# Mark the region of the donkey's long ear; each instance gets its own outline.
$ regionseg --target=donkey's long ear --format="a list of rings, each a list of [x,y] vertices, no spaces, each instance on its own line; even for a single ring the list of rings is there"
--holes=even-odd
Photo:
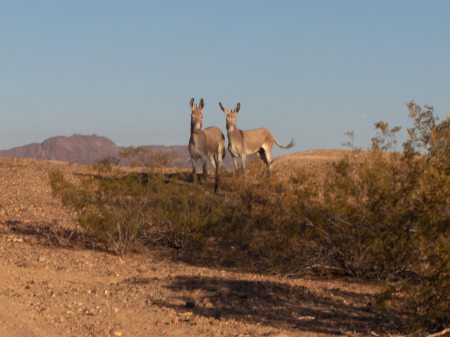
[[[240,108],[240,103],[237,103],[236,107],[234,111],[237,113],[239,112]]]
[[[202,97],[199,104],[199,108],[202,109],[203,109],[205,104],[204,105],[204,101]]]
[[[228,112],[229,114],[229,110],[224,107],[220,101],[219,104],[219,105],[222,111],[227,114]]]
[[[190,105],[191,109],[194,109],[195,108],[194,101],[195,101],[193,97],[190,101]]]

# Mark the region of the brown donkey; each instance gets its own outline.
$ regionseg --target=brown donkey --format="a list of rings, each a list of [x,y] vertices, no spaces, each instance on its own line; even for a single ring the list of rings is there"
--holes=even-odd
[[[235,169],[238,170],[238,160],[240,157],[244,170],[246,167],[246,156],[251,154],[258,153],[260,157],[270,170],[272,159],[272,148],[275,143],[279,148],[287,149],[294,146],[294,140],[292,139],[290,143],[286,145],[279,144],[271,132],[265,128],[261,128],[249,130],[241,130],[237,128],[236,122],[238,113],[240,109],[240,103],[237,103],[235,110],[229,110],[219,103],[219,106],[226,115],[226,125],[229,143],[228,148],[232,156]]]
[[[204,107],[204,100],[202,99],[197,107],[193,97],[190,101],[191,113],[191,130],[188,148],[190,153],[193,170],[193,180],[196,184],[198,180],[197,175],[196,162],[201,160],[203,168],[203,178],[207,179],[207,162],[209,160],[215,172],[215,185],[214,190],[217,191],[219,183],[219,172],[222,167],[222,161],[225,155],[225,138],[222,132],[218,127],[212,126],[202,130],[202,123],[203,115],[202,111]]]

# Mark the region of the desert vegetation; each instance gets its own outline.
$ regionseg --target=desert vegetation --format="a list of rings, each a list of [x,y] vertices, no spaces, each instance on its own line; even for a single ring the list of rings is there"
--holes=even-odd
[[[329,275],[382,282],[386,290],[379,296],[378,305],[393,308],[406,315],[405,328],[409,330],[436,331],[446,328],[450,322],[450,120],[437,121],[433,108],[409,102],[407,106],[413,125],[408,131],[408,137],[401,152],[396,152],[398,127],[382,121],[375,124],[376,132],[370,149],[364,151],[354,148],[340,160],[321,170],[306,170],[284,173],[275,171],[271,175],[256,162],[250,165],[248,174],[224,173],[222,181],[223,189],[215,194],[209,184],[194,185],[189,182],[189,172],[166,173],[152,167],[137,173],[125,173],[107,162],[97,165],[95,173],[71,178],[56,170],[50,174],[51,185],[55,196],[76,213],[81,227],[97,238],[99,247],[120,255],[144,245],[164,245],[176,249],[178,256],[197,264],[230,266],[265,273],[279,273],[287,275]]]

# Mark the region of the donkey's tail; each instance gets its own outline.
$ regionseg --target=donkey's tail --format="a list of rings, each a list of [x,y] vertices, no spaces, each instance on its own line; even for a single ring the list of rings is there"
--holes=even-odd
[[[288,149],[294,146],[295,144],[294,139],[292,138],[290,143],[286,145],[279,144],[275,138],[274,137],[275,144],[279,147],[284,149]]]

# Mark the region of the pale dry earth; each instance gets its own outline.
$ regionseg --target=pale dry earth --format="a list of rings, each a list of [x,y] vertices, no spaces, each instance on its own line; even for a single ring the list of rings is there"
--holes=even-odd
[[[75,217],[63,208],[52,195],[48,177],[50,171],[57,168],[68,174],[89,172],[89,166],[25,159],[20,160],[0,158],[0,337],[83,336],[322,336],[349,335],[365,336],[400,335],[399,318],[392,314],[383,312],[375,307],[375,295],[381,290],[377,285],[351,282],[342,279],[296,278],[246,273],[231,269],[196,267],[171,258],[166,248],[153,248],[133,253],[123,258],[89,248],[89,242],[77,226]]]

